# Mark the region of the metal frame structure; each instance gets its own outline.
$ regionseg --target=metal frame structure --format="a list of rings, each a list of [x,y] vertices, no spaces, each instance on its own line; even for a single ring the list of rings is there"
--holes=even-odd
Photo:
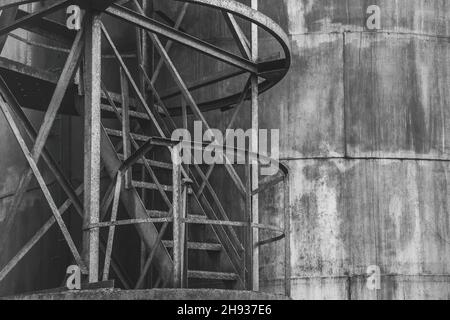
[[[56,83],[41,127],[38,132],[26,117],[20,99],[0,70],[0,107],[28,162],[30,168],[21,178],[5,223],[5,230],[10,230],[26,189],[32,178],[36,178],[54,215],[0,271],[0,283],[52,226],[56,223],[63,234],[76,263],[87,277],[89,284],[109,280],[111,267],[124,289],[142,288],[151,266],[157,270],[158,278],[150,286],[183,288],[189,286],[189,279],[211,279],[234,282],[233,288],[244,290],[259,290],[259,247],[285,239],[285,294],[290,295],[289,193],[288,170],[283,164],[258,153],[257,137],[251,151],[233,150],[247,159],[246,180],[242,179],[225,154],[220,155],[224,161],[225,172],[242,198],[244,205],[241,221],[231,221],[210,180],[216,165],[209,166],[206,171],[196,164],[187,166],[179,163],[180,149],[203,150],[208,146],[187,141],[173,141],[168,138],[177,127],[172,117],[181,117],[186,128],[190,113],[209,130],[204,111],[234,107],[233,116],[227,128],[232,128],[246,100],[252,100],[252,128],[258,129],[258,95],[270,89],[285,76],[290,66],[290,50],[288,38],[279,26],[257,10],[257,0],[252,0],[252,8],[232,0],[177,0],[184,3],[173,25],[165,24],[146,14],[146,2],[99,0],[88,1],[62,0],[32,13],[22,12],[18,6],[39,1],[27,0],[1,0],[0,7],[3,12],[0,23],[0,45],[4,45],[10,32],[20,28],[72,45],[68,53],[67,59]],[[53,124],[70,87],[76,86],[80,98],[73,107],[84,120],[84,183],[75,189],[45,147]],[[182,31],[181,25],[188,9],[192,5],[205,6],[221,12],[231,32],[241,55],[236,55]],[[174,42],[234,67],[240,70],[214,76],[202,82],[190,85],[185,82],[169,54]],[[113,254],[116,227],[134,224],[144,246],[140,276],[136,284],[132,285]],[[138,63],[137,77],[133,75],[102,21],[104,14],[135,27],[137,48],[135,55]],[[282,182],[285,202],[283,227],[268,226],[260,223],[258,197],[261,192]],[[234,273],[195,271],[189,270],[187,260],[188,249],[214,250],[221,247],[233,269]],[[200,103],[195,101],[192,92],[246,74],[249,78],[241,92]],[[72,4],[80,5],[85,12],[82,27],[75,35],[45,17]],[[102,42],[108,43],[120,70],[120,94],[112,93],[102,81]],[[282,59],[260,61],[258,53],[258,29],[266,31],[278,42],[284,55]],[[41,157],[69,198],[58,208],[37,166]],[[83,220],[83,240],[81,253],[75,244],[62,217],[72,206]],[[189,225],[206,225],[211,227],[219,242],[215,244],[191,243],[187,237]],[[177,85],[178,89],[162,97],[155,85],[164,67]],[[147,196],[146,190],[157,191],[168,211],[148,210],[145,205]],[[262,161],[277,165],[280,169],[278,174],[259,181],[259,165]],[[166,149],[173,162],[165,163],[147,157],[156,148]],[[120,124],[120,130],[105,127],[101,120],[105,113],[115,116]],[[160,182],[155,167],[172,171],[171,185]],[[103,168],[112,180],[105,194],[101,196],[100,175]],[[159,61],[149,71],[148,64],[148,53],[151,48],[159,55]],[[236,17],[252,25],[251,40],[247,38]],[[179,107],[167,107],[166,100],[179,96],[183,101]],[[128,210],[129,220],[118,220],[120,202]],[[274,238],[259,240],[259,230],[268,230],[277,234]],[[188,211],[192,201],[201,209],[201,215],[193,215]],[[142,181],[134,181],[136,165],[142,166]],[[34,146],[28,147],[19,128],[24,129]],[[239,238],[235,228],[245,229],[245,239]],[[7,232],[0,235],[0,250],[8,236]],[[171,225],[172,241],[163,240]],[[108,229],[108,236],[103,240],[100,231],[103,227]],[[146,134],[145,126],[157,133],[157,137]],[[21,72],[27,76],[35,76],[22,67]],[[77,74],[80,81],[73,82]],[[161,36],[168,40],[164,45]],[[167,250],[172,247],[172,256]]]

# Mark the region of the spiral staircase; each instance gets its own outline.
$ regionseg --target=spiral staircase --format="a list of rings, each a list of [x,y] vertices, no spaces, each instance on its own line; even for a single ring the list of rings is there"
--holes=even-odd
[[[235,1],[207,0],[170,1],[179,8],[178,17],[149,14],[145,2],[96,0],[91,2],[70,0],[54,1],[1,0],[0,45],[4,46],[8,37],[18,37],[14,31],[20,29],[63,44],[70,44],[66,61],[60,73],[56,74],[1,57],[0,62],[0,106],[31,168],[23,175],[4,224],[6,229],[11,227],[30,180],[36,178],[54,215],[47,222],[5,266],[0,266],[0,283],[46,233],[53,226],[57,224],[65,239],[75,262],[85,276],[84,297],[91,295],[99,288],[121,288],[123,295],[111,290],[110,297],[123,298],[134,290],[194,289],[209,295],[201,289],[216,289],[238,292],[258,291],[258,247],[284,241],[285,295],[289,297],[289,197],[288,170],[283,164],[257,153],[235,148],[234,152],[246,158],[245,174],[223,154],[224,165],[185,164],[180,161],[182,150],[204,151],[209,145],[195,142],[171,139],[174,130],[188,127],[188,118],[200,121],[206,129],[211,128],[203,113],[213,110],[233,110],[232,120],[228,127],[232,128],[247,100],[257,107],[257,97],[277,84],[286,74],[290,65],[289,39],[278,25],[258,11]],[[75,188],[45,146],[58,113],[84,117],[84,183]],[[206,7],[221,13],[236,43],[239,54],[232,53],[187,33],[181,27],[189,7]],[[193,84],[185,82],[169,54],[174,42],[237,69],[229,74],[216,74]],[[131,280],[115,250],[117,229],[134,225],[144,249],[139,259],[140,275]],[[281,211],[283,226],[262,225],[252,202],[256,195],[277,185],[284,194],[285,207]],[[135,69],[131,68],[121,53],[103,21],[105,17],[136,28],[136,50],[133,54]],[[192,92],[245,76],[243,88],[238,92],[197,103]],[[242,204],[240,212],[230,213],[211,177],[217,168],[230,183]],[[255,58],[258,28],[264,30],[278,43],[284,57],[265,61]],[[47,16],[64,10],[70,5],[78,5],[85,11],[80,31],[72,31]],[[37,165],[41,158],[53,174],[67,197],[66,201],[58,207]],[[83,244],[76,244],[62,216],[72,208],[83,219]],[[113,88],[105,82],[105,75],[99,70],[107,55],[103,53],[105,45],[116,64],[120,82]],[[164,69],[177,86],[173,93],[165,96],[160,94],[158,78]],[[40,130],[36,130],[22,108],[38,109],[46,113]],[[278,166],[278,174],[261,179],[254,170],[264,163]],[[149,42],[159,60],[151,70],[146,64],[145,57]],[[38,9],[27,12],[18,5],[43,3]],[[108,185],[101,189],[100,182],[101,169],[109,176]],[[45,44],[22,39],[28,45],[57,50]],[[174,96],[185,102],[179,106],[166,103]],[[248,25],[252,30],[252,40],[248,39],[241,25]],[[22,132],[35,143],[30,148],[25,141]],[[260,240],[260,230],[274,235]],[[8,233],[0,235],[0,245],[6,241]],[[61,290],[45,294],[61,294]]]

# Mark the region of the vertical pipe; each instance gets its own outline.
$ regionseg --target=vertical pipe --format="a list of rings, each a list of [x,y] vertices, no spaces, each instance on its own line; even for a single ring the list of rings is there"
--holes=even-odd
[[[86,26],[85,61],[85,65],[84,70],[85,74],[84,127],[85,125],[84,140],[84,217],[83,225],[86,228],[91,224],[99,223],[100,214],[100,145],[101,113],[100,107],[101,91],[100,85],[101,81],[101,24],[99,16],[97,13],[91,11],[86,14],[88,21]],[[98,282],[99,238],[99,230],[96,228],[84,232],[83,239],[83,256],[89,267],[89,283]]]
[[[259,141],[258,136],[259,128],[259,124],[258,77],[255,73],[251,79],[252,97],[251,101],[252,107],[252,142],[251,151],[257,154],[259,150]],[[252,241],[251,245],[253,249],[252,260],[252,289],[255,291],[259,291],[259,248],[252,245],[259,241],[259,230],[256,228],[252,230]],[[259,54],[258,49],[258,26],[252,23],[251,33],[252,61],[257,62]],[[259,185],[259,169],[258,160],[254,159],[252,166],[252,190],[258,189]],[[253,196],[252,203],[252,221],[255,223],[259,223],[259,198],[257,194]],[[258,10],[258,0],[251,0],[251,5],[252,9]]]

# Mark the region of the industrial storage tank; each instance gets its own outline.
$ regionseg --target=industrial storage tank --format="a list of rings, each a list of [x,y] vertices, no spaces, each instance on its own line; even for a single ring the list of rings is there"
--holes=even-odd
[[[281,158],[290,169],[291,247],[291,285],[293,299],[394,299],[449,298],[449,189],[449,130],[450,46],[449,42],[450,4],[446,1],[404,0],[391,1],[335,0],[284,1],[259,0],[259,9],[277,22],[289,33],[292,49],[292,66],[287,78],[260,98],[260,128],[280,129]],[[187,28],[195,29],[196,22],[203,18],[211,20],[211,29],[195,31],[204,38],[226,47],[231,38],[219,16],[191,14]],[[280,274],[276,270],[283,262],[276,259],[277,248],[262,255],[260,268],[265,275],[261,279],[261,287],[269,291],[280,290]],[[282,196],[272,192],[260,197],[260,207],[265,217],[282,206]],[[379,289],[371,290],[366,286],[369,280],[368,269],[372,266],[381,273]],[[275,55],[278,49],[267,42],[265,34],[260,34],[260,54]],[[216,120],[217,127],[225,127],[232,111],[210,113],[209,117]],[[208,65],[194,60],[185,63],[185,68],[208,74]],[[238,125],[250,124],[250,112],[248,107]],[[182,64],[184,51],[179,50],[176,61]],[[231,90],[233,83],[228,83],[221,90]]]

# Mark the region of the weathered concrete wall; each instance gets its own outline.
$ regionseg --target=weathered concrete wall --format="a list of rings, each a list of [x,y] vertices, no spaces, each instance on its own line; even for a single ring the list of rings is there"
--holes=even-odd
[[[281,128],[287,123],[295,127],[282,136],[288,141],[283,151],[291,169],[292,251],[292,282],[294,298],[380,299],[425,298],[449,298],[448,283],[449,265],[445,257],[449,240],[448,187],[448,128],[446,124],[450,108],[446,91],[449,86],[448,67],[450,47],[447,39],[437,36],[448,36],[448,3],[441,1],[289,1],[285,1],[294,55],[294,65],[290,75],[290,89],[288,103],[281,105],[288,117],[280,120]],[[367,5],[378,4],[381,9],[381,31],[375,33],[364,30]],[[369,291],[365,286],[365,272],[368,265],[378,265],[383,273],[381,291]]]
[[[280,0],[260,0],[260,10],[281,24],[291,38],[293,62],[291,71],[283,82],[261,97],[260,127],[280,129],[282,158],[291,169],[291,188],[292,296],[297,299],[317,298],[358,299],[449,298],[448,284],[450,267],[447,257],[450,230],[447,200],[449,196],[449,119],[450,105],[447,95],[449,86],[450,46],[447,38],[450,34],[450,4],[446,1],[404,0],[391,1],[335,0],[320,1]],[[185,28],[223,47],[231,48],[232,41],[221,16],[194,10]],[[262,259],[262,286],[271,291],[281,291],[282,261],[273,257],[280,256],[280,246],[266,251]],[[173,56],[189,81],[189,72],[197,77],[206,76],[214,70],[210,64],[197,58],[186,59],[188,53],[180,48]],[[263,215],[281,213],[282,195],[272,191],[260,197]],[[383,275],[381,291],[369,291],[366,287],[365,269],[371,265],[378,265]],[[366,8],[373,4],[381,7],[381,30],[374,32],[365,30]],[[197,94],[199,99],[231,92],[240,86],[234,82]],[[208,116],[216,127],[224,128],[231,112],[212,112]],[[278,51],[263,33],[261,37],[261,49],[264,53]],[[248,108],[240,118],[237,126],[249,127]],[[201,28],[203,17],[211,22],[211,28]],[[215,66],[217,72],[225,67]]]

